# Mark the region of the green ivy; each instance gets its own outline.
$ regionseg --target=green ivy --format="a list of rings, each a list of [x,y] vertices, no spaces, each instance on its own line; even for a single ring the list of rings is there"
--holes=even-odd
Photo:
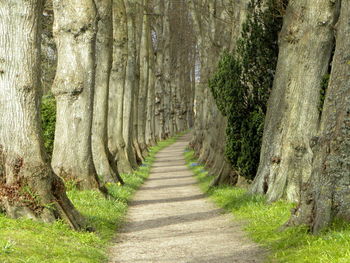
[[[41,105],[41,117],[43,133],[44,143],[46,150],[50,156],[52,155],[54,142],[55,129],[56,117],[56,103],[54,97],[50,95],[43,97]]]
[[[261,1],[255,0],[251,0],[249,6],[247,19],[243,25],[242,33],[240,38],[237,42],[237,48],[235,52],[231,53],[227,51],[223,52],[217,70],[208,83],[219,110],[228,118],[228,126],[226,130],[227,138],[225,153],[232,166],[244,176],[249,179],[253,179],[256,173],[258,165],[264,124],[264,120],[267,108],[267,103],[272,87],[278,56],[278,34],[281,29],[283,20],[283,13],[287,4],[286,0],[268,0],[266,8],[262,7]]]

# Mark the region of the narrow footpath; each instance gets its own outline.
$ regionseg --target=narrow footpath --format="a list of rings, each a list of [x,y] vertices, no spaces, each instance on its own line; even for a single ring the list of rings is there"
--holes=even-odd
[[[183,155],[184,150],[188,144],[189,136],[185,135],[172,145],[158,153],[149,178],[143,186],[136,194],[130,206],[125,226],[121,230],[119,236],[110,250],[110,263],[203,263],[264,262],[264,250],[247,238],[240,223],[232,220],[232,215],[226,214],[204,195],[201,192],[191,171],[186,167]]]

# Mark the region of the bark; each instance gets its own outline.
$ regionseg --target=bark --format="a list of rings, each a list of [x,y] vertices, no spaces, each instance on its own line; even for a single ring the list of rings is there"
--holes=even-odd
[[[138,141],[142,155],[145,156],[147,153],[146,137],[145,134],[146,130],[147,110],[147,100],[149,85],[149,49],[150,51],[149,42],[149,36],[150,32],[149,27],[149,16],[146,12],[146,10],[143,10],[142,33],[140,49],[140,86],[138,102],[137,108],[138,112]]]
[[[327,92],[321,120],[320,137],[312,137],[311,144],[314,155],[311,177],[303,186],[302,198],[289,223],[295,225],[304,224],[309,225],[312,231],[316,233],[331,223],[334,219],[339,218],[348,221],[350,220],[350,209],[349,168],[349,145],[350,141],[349,124],[349,117],[350,109],[349,105],[350,89],[350,79],[349,72],[350,68],[349,59],[350,31],[349,17],[350,15],[350,1],[339,1],[341,4],[341,10],[339,20],[335,28],[336,36],[336,47],[332,64],[331,76]]]
[[[164,49],[163,28],[163,21],[164,15],[158,15],[155,24],[155,33],[156,37],[155,41],[156,51],[156,73],[155,71],[156,76],[155,91],[155,117],[156,115],[155,124],[155,132],[157,140],[161,140],[165,139],[164,114],[164,103],[163,99],[164,81],[164,71],[163,67],[164,59]],[[157,14],[164,14],[164,1],[160,0],[156,2],[155,13]]]
[[[197,38],[197,44],[198,60],[200,61],[200,65],[201,75],[200,80],[196,83],[195,88],[195,119],[193,135],[192,139],[190,143],[191,147],[195,150],[197,156],[201,148],[203,137],[202,127],[203,125],[203,119],[202,115],[203,111],[203,101],[205,85],[206,83],[202,80],[202,76],[203,68],[202,70],[203,60],[202,62],[203,54],[203,50],[206,50],[203,48],[204,42],[204,37],[205,31],[202,19],[201,19],[199,7],[196,5],[196,1],[189,1],[190,9],[190,13],[192,18],[195,31]]]
[[[128,42],[128,57],[127,62],[124,95],[123,122],[123,135],[125,143],[126,154],[127,158],[131,165],[133,169],[137,169],[137,162],[135,152],[133,146],[133,117],[134,113],[133,109],[135,94],[137,88],[136,83],[137,61],[137,47],[136,43],[137,39],[136,34],[136,29],[135,25],[136,21],[136,0],[129,0],[125,2],[127,18]]]
[[[164,83],[162,95],[164,104],[163,109],[164,133],[165,139],[174,134],[173,129],[173,120],[171,94],[171,65],[170,32],[170,19],[169,14],[171,6],[171,2],[169,1],[165,3],[164,9],[163,28],[163,32],[162,37],[164,41],[163,51],[164,56],[163,65],[163,79]]]
[[[63,181],[53,173],[45,152],[41,135],[40,118],[39,114],[41,90],[40,83],[40,22],[42,11],[43,1],[37,0],[8,0],[0,2],[0,124],[0,210],[4,210],[11,218],[27,217],[47,222],[51,222],[59,218],[65,220],[73,229],[79,229],[85,225],[82,217],[76,210],[66,195]]]
[[[149,59],[149,69],[148,73],[149,73],[148,81],[147,104],[146,129],[145,127],[145,141],[147,146],[152,146],[156,144],[156,138],[155,134],[156,130],[155,125],[155,85],[156,81],[155,68],[155,59],[154,52],[152,44],[151,34],[149,31],[148,37]]]
[[[326,0],[313,1],[309,0],[302,1],[290,1],[287,10],[279,41],[280,50],[273,89],[268,104],[260,160],[258,171],[252,187],[252,193],[266,194],[269,201],[275,201],[282,198],[295,202],[300,200],[300,188],[303,183],[307,182],[311,174],[313,154],[309,144],[310,138],[317,133],[319,118],[318,105],[319,107],[321,82],[328,69],[333,46],[333,30],[337,9],[335,5]]]
[[[54,26],[54,35],[56,40],[58,53],[58,62],[56,75],[52,90],[57,102],[57,115],[54,148],[52,160],[52,165],[56,174],[67,180],[74,180],[80,189],[93,189],[99,187],[97,176],[93,162],[91,146],[91,137],[93,106],[94,83],[95,75],[95,62],[96,20],[97,12],[93,0],[54,0],[53,3],[55,15]]]
[[[142,16],[143,9],[143,5],[141,5],[142,1],[141,0],[137,0],[134,11],[135,22],[134,26],[135,36],[135,51],[134,49],[136,60],[134,90],[133,95],[134,93],[133,108],[133,130],[132,128],[133,145],[136,158],[137,164],[141,164],[144,160],[141,148],[138,140],[139,136],[138,132],[140,124],[139,121],[139,110],[140,104],[139,106],[140,89],[141,91],[140,83],[141,79],[140,78],[141,73],[140,70],[140,56],[141,44],[142,34],[143,14]]]
[[[112,40],[113,36],[112,17],[112,0],[95,0],[96,5],[99,18],[96,42],[96,70],[93,115],[92,138],[92,151],[95,168],[98,175],[103,183],[122,181],[114,165],[110,165],[110,159],[111,155],[108,150],[107,131],[108,96],[109,92],[109,82],[112,63]]]
[[[194,101],[196,82],[196,60],[195,47],[192,51],[191,58],[191,71],[189,87],[189,94],[188,94],[190,98],[189,99],[187,110],[187,124],[188,128],[193,128],[195,115],[194,110]]]
[[[128,43],[127,20],[124,0],[115,0],[113,4],[113,58],[112,69],[110,79],[109,99],[108,124],[108,147],[114,160],[117,164],[119,174],[120,173],[131,173],[133,170],[132,166],[127,157],[126,146],[123,135],[124,98],[126,72],[126,68],[128,56]]]

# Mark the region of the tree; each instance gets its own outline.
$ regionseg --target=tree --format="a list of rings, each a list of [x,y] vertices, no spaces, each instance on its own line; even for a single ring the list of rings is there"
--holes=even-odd
[[[94,163],[97,173],[101,177],[102,183],[122,181],[121,177],[118,174],[117,168],[108,149],[107,134],[108,106],[109,84],[112,61],[112,40],[113,36],[112,17],[112,0],[95,0],[96,5],[99,18],[96,42],[96,69],[93,114],[92,137],[92,150]]]
[[[109,95],[108,126],[108,147],[114,160],[117,164],[119,174],[120,173],[131,173],[133,169],[132,166],[127,157],[126,146],[123,135],[124,98],[125,87],[126,69],[128,54],[128,41],[127,20],[124,0],[115,0],[113,3],[113,57],[112,70],[110,78]]]
[[[144,9],[142,12],[143,21],[142,19],[142,34],[140,46],[140,86],[137,109],[138,111],[138,141],[142,155],[145,156],[147,148],[145,131],[146,133],[147,111],[147,105],[149,84],[150,68],[150,54],[149,39],[150,31],[149,16],[146,11],[148,9]],[[146,1],[144,1],[144,6],[146,6]]]
[[[58,56],[58,62],[56,75],[52,89],[57,102],[57,116],[54,148],[52,160],[52,165],[56,174],[68,180],[74,180],[80,189],[93,189],[99,187],[97,176],[93,162],[91,142],[91,134],[93,110],[94,79],[95,77],[95,46],[97,26],[97,12],[95,4],[92,0],[54,0],[53,4],[55,16],[54,25],[54,33],[57,44]]]
[[[333,47],[333,28],[336,21],[337,5],[330,4],[328,0],[321,0],[315,1],[305,0],[303,1],[290,1],[287,8],[283,26],[279,38],[279,45],[280,49],[272,93],[269,99],[258,171],[252,187],[252,193],[266,194],[269,201],[275,201],[282,198],[295,202],[300,200],[301,185],[309,180],[312,168],[313,153],[309,144],[310,139],[317,133],[319,121],[319,108],[321,84],[323,76],[327,74]]]
[[[149,67],[148,74],[149,72],[148,82],[147,105],[146,127],[145,128],[145,141],[147,146],[155,145],[156,141],[156,137],[155,116],[155,86],[156,82],[155,65],[155,53],[152,40],[152,35],[150,26],[149,24],[148,44],[149,52],[148,50]],[[149,23],[150,25],[150,20]]]
[[[155,74],[156,78],[155,85],[155,132],[157,140],[162,140],[166,138],[165,131],[164,106],[164,101],[162,96],[164,88],[164,69],[163,65],[164,61],[164,49],[163,26],[164,12],[165,8],[164,6],[165,2],[161,0],[157,0],[155,4],[154,10],[156,17],[154,24],[153,38],[152,40],[154,44],[155,48]]]
[[[5,211],[12,218],[25,217],[37,219],[47,222],[51,222],[59,218],[64,219],[73,229],[79,229],[84,226],[84,220],[66,196],[64,182],[54,174],[44,149],[41,132],[39,111],[41,91],[40,84],[40,24],[43,5],[43,0],[8,0],[0,2],[0,59],[0,180],[0,209]]]
[[[292,225],[309,225],[314,234],[330,224],[333,220],[338,218],[349,221],[350,217],[350,195],[348,166],[349,168],[349,145],[350,141],[349,126],[349,112],[350,77],[349,75],[350,65],[348,57],[348,48],[350,44],[350,26],[349,22],[350,10],[350,5],[349,1],[340,1],[332,8],[336,8],[341,5],[341,9],[340,16],[335,28],[336,32],[336,44],[332,67],[330,80],[322,113],[319,136],[312,137],[310,144],[314,153],[311,176],[302,186],[301,200],[294,212],[289,224]]]
[[[134,170],[138,167],[137,163],[135,151],[133,145],[133,140],[134,106],[135,92],[138,88],[136,83],[137,65],[137,47],[136,40],[137,42],[136,22],[137,8],[136,8],[138,0],[129,0],[125,2],[127,21],[128,43],[128,56],[127,61],[124,94],[123,117],[123,135],[125,143],[125,151],[127,158],[131,165]]]
[[[142,135],[144,134],[142,125],[143,119],[140,123],[139,112],[139,107],[143,108],[142,104],[140,105],[141,101],[145,101],[142,97],[140,101],[140,96],[143,96],[142,92],[141,81],[141,53],[143,25],[143,15],[144,5],[142,4],[143,0],[136,0],[134,7],[134,21],[135,43],[135,51],[134,49],[136,59],[135,70],[135,79],[134,81],[132,113],[133,114],[132,121],[132,143],[136,159],[137,164],[143,163],[144,159],[139,140]],[[139,131],[142,133],[139,136]]]

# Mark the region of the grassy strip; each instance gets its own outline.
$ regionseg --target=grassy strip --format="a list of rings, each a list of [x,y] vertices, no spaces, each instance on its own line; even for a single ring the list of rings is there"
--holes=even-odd
[[[246,222],[245,229],[249,233],[253,240],[261,244],[271,252],[267,262],[314,263],[350,263],[350,225],[344,222],[335,222],[333,226],[316,236],[308,234],[306,227],[297,227],[289,228],[283,231],[279,230],[290,216],[290,211],[293,205],[284,201],[276,202],[272,204],[268,204],[263,196],[253,195],[249,195],[246,190],[234,187],[224,186],[209,189],[209,184],[213,178],[208,175],[203,166],[198,164],[194,156],[194,152],[186,150],[185,157],[188,165],[194,172],[202,190],[208,194],[216,203],[219,206],[234,214],[235,218]]]
[[[102,196],[99,192],[93,191],[79,191],[72,189],[67,193],[79,211],[86,217],[88,221],[97,231],[93,233],[83,232],[77,232],[72,230],[65,224],[59,221],[52,224],[47,224],[25,219],[9,219],[0,213],[0,262],[5,263],[19,262],[36,263],[94,263],[107,261],[106,250],[112,238],[121,224],[127,211],[127,203],[132,197],[134,193],[149,175],[151,166],[154,161],[157,152],[176,141],[177,137],[175,137],[162,142],[150,149],[149,155],[144,163],[134,174],[122,176],[126,184],[122,187],[117,184],[111,184],[107,186],[110,193],[113,198],[107,199]]]

